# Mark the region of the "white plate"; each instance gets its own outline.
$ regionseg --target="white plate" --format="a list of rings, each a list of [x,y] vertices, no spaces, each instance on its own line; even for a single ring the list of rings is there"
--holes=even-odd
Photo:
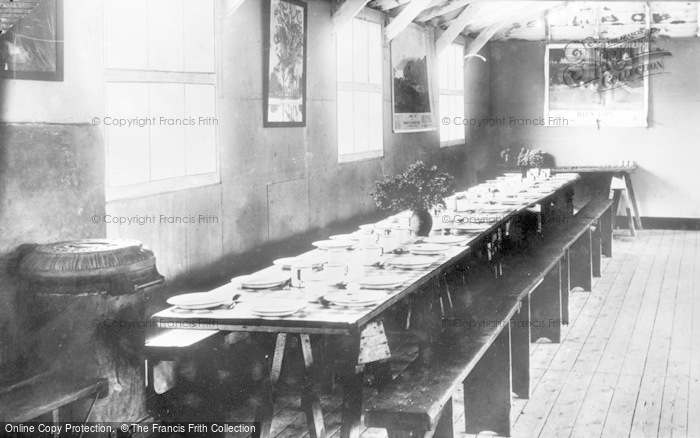
[[[414,254],[423,255],[436,255],[440,254],[449,249],[449,246],[441,244],[427,243],[422,244],[416,244],[408,246],[408,251]]]
[[[435,259],[425,256],[413,255],[415,256],[411,256],[399,257],[387,260],[388,264],[396,267],[402,269],[418,269],[425,268],[430,266],[434,263]]]
[[[217,307],[230,301],[225,299],[219,294],[213,294],[209,292],[200,292],[198,293],[190,293],[174,296],[168,299],[166,302],[171,305],[183,309],[192,310],[207,309]]]
[[[265,289],[281,285],[288,281],[290,277],[289,273],[279,272],[273,272],[269,273],[263,273],[250,275],[241,281],[241,286],[250,289]]]
[[[290,270],[292,265],[293,264],[299,260],[295,257],[288,257],[279,259],[273,261],[273,264],[282,268],[286,270]]]
[[[453,228],[460,231],[483,231],[489,228],[493,224],[485,223],[472,223],[468,222],[468,223],[455,224]]]
[[[324,299],[333,304],[345,307],[362,307],[376,304],[387,297],[386,293],[379,291],[367,291],[353,292],[342,291],[330,293],[324,296]]]
[[[292,265],[300,263],[300,264],[319,265],[323,263],[322,261],[318,260],[313,260],[312,258],[298,257],[286,257],[273,261],[273,264],[280,267],[285,270],[291,270]]]
[[[515,206],[520,205],[527,203],[527,200],[520,198],[503,198],[505,199],[500,199],[499,202],[504,205],[511,205]]]
[[[397,287],[403,284],[407,280],[402,276],[396,275],[378,275],[372,276],[365,277],[356,281],[362,288],[369,289],[389,289]]]
[[[329,237],[329,239],[334,240],[343,240],[350,241],[348,240],[356,241],[360,239],[357,235],[353,233],[354,234],[343,234],[333,235]]]
[[[513,209],[511,208],[506,206],[500,205],[486,205],[479,208],[482,212],[491,213],[502,213],[509,212]]]
[[[549,193],[554,191],[555,189],[550,187],[540,186],[534,186],[536,187],[531,187],[527,189],[527,193],[531,193],[529,194],[536,193]]]
[[[455,245],[463,243],[468,241],[469,239],[462,236],[446,235],[440,235],[436,236],[432,236],[422,239],[427,243],[439,244],[446,245]]]
[[[339,239],[337,240],[326,240],[313,242],[312,244],[318,248],[323,250],[332,249],[346,249],[350,248],[355,245],[355,242],[348,240],[343,240]]]

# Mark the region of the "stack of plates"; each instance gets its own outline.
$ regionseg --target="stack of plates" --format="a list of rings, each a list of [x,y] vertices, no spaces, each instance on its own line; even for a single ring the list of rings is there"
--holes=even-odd
[[[335,249],[348,249],[355,245],[355,241],[340,239],[334,239],[336,240],[331,239],[331,240],[315,241],[311,244],[322,250]]]
[[[542,192],[543,193],[535,192],[528,192],[524,193],[520,193],[518,196],[525,200],[533,200],[540,199],[545,192]],[[548,191],[545,193],[549,193],[549,191]]]
[[[509,212],[513,209],[512,208],[502,205],[484,205],[479,208],[480,211],[487,213],[502,213]]]
[[[343,234],[333,235],[329,237],[329,239],[334,240],[355,241],[359,240],[359,236],[356,232],[351,234]]]
[[[375,305],[387,297],[386,293],[379,291],[361,291],[357,292],[345,291],[339,291],[328,294],[324,296],[324,299],[332,304],[343,307],[363,307]]]
[[[168,299],[167,303],[181,309],[190,310],[197,310],[214,308],[224,304],[230,303],[230,300],[225,298],[220,294],[215,294],[208,292],[201,292],[197,293],[190,293],[174,296]]]
[[[285,270],[290,270],[294,264],[317,265],[324,263],[319,260],[315,260],[310,257],[299,256],[301,257],[287,257],[275,260],[273,264],[280,267]]]
[[[411,256],[397,257],[387,260],[387,263],[392,266],[396,267],[400,269],[423,269],[428,267],[432,265],[435,259],[427,256],[421,256],[415,255]]]
[[[250,312],[256,316],[267,317],[279,317],[292,315],[302,309],[307,305],[306,301],[295,299],[276,298],[262,301],[258,301],[249,308]]]
[[[424,239],[425,242],[428,243],[446,245],[458,245],[467,242],[469,239],[463,236],[447,235],[438,235],[436,236],[431,236]]]
[[[549,193],[555,190],[551,187],[538,185],[539,186],[535,186],[528,188],[528,192],[531,193]]]
[[[488,223],[476,223],[468,222],[466,223],[456,224],[454,227],[455,230],[463,232],[480,232],[486,230],[492,225]]]
[[[499,200],[500,203],[504,205],[521,205],[526,203],[525,199],[519,198],[503,198]]]
[[[265,273],[259,273],[243,278],[240,283],[243,288],[254,289],[266,289],[283,285],[285,283],[290,279],[289,273],[279,272],[269,272]]]
[[[368,289],[392,289],[400,286],[404,283],[405,279],[404,277],[397,275],[377,275],[373,276],[368,276],[356,281],[359,284],[361,288]]]
[[[426,243],[422,244],[415,244],[408,247],[409,252],[413,254],[420,255],[437,255],[441,254],[449,248],[449,246],[441,244],[431,243]]]

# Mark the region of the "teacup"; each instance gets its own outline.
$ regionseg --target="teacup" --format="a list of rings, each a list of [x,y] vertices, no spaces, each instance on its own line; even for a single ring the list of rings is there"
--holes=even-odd
[[[411,237],[411,232],[409,228],[397,228],[395,231],[396,236],[397,234],[399,245],[403,244],[409,241]]]
[[[388,252],[392,251],[399,246],[400,243],[398,234],[394,233],[390,233],[392,234],[387,234],[381,235],[377,243],[382,248],[383,252]]]
[[[455,210],[458,211],[465,211],[469,209],[469,205],[470,203],[469,199],[465,196],[464,197],[458,198],[456,200],[456,206]]]
[[[368,245],[360,248],[361,259],[364,266],[370,266],[379,263],[384,252],[382,246],[376,245]]]
[[[327,263],[331,265],[342,265],[347,264],[349,255],[348,251],[343,248],[338,249],[330,249],[325,252],[327,257]]]
[[[313,273],[313,265],[309,262],[299,261],[292,264],[291,269],[291,286],[293,287],[300,288],[304,287],[304,283],[307,278]]]
[[[304,284],[304,293],[306,296],[308,301],[313,302],[317,301],[318,298],[329,292],[329,283],[330,283],[328,275],[324,270],[319,272],[314,272],[306,277],[303,282]]]
[[[329,264],[324,265],[324,271],[330,283],[338,283],[343,281],[348,271],[348,266],[345,264]]]
[[[380,236],[372,230],[365,229],[360,231],[359,236],[359,245],[363,246],[372,245],[376,244],[378,241]]]

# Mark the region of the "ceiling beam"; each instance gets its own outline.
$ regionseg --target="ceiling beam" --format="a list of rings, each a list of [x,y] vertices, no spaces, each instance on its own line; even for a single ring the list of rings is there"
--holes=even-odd
[[[491,39],[493,41],[507,37],[514,31],[522,27],[526,27],[531,22],[540,19],[544,20],[545,34],[545,41],[551,41],[549,25],[548,24],[548,15],[550,12],[558,10],[566,6],[567,2],[561,2],[553,7],[547,9],[542,12],[536,12],[535,15],[531,15],[521,20],[511,22],[497,32]]]
[[[224,16],[229,17],[233,15],[237,10],[245,1],[246,0],[227,0],[224,4]]]
[[[424,23],[434,18],[455,10],[465,7],[466,5],[474,2],[474,0],[448,0],[442,4],[429,8],[425,10],[417,17],[415,21],[420,23]]]
[[[485,45],[496,32],[505,25],[502,23],[498,23],[490,26],[483,30],[476,38],[467,48],[467,53],[465,56],[465,58],[472,56],[478,53],[481,48]]]
[[[524,2],[525,6],[511,11],[499,22],[492,24],[485,28],[467,48],[467,56],[474,55],[501,29],[512,24],[517,21],[529,20],[532,17],[538,16],[551,9],[563,6],[567,2],[561,1],[556,2]]]
[[[386,43],[390,42],[396,37],[417,17],[419,13],[423,11],[433,0],[413,0],[402,10],[400,14],[385,27],[385,33]]]
[[[473,22],[474,18],[485,4],[485,0],[476,0],[469,4],[455,20],[450,25],[438,39],[436,42],[436,51],[438,56],[444,51],[467,26]]]
[[[346,25],[349,24],[352,20],[367,4],[370,0],[346,0],[333,14],[331,19],[332,23],[332,30],[335,35]]]

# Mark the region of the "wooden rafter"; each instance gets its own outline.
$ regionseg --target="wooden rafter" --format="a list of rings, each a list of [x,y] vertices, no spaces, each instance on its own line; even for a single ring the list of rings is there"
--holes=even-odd
[[[336,34],[346,25],[350,23],[355,16],[366,6],[369,0],[347,0],[332,14],[332,23],[333,33]]]
[[[424,23],[429,21],[432,19],[450,12],[464,7],[469,4],[474,2],[474,0],[447,0],[441,4],[427,9],[420,14],[418,16],[415,21],[420,23]]]
[[[472,1],[450,25],[446,31],[440,36],[436,42],[436,51],[438,55],[453,42],[458,35],[471,23],[472,23],[475,17],[484,6],[486,0],[478,0],[476,1]]]
[[[407,3],[408,3],[412,0],[370,0],[368,6],[383,12],[388,12],[401,7]]]
[[[548,13],[561,9],[566,6],[568,2],[560,2],[552,7],[539,12],[535,12],[524,17],[521,20],[513,21],[502,28],[490,39],[493,40],[498,40],[506,37],[517,28],[525,26],[534,20],[541,19],[545,21],[545,40],[549,40],[550,31],[548,28]]]
[[[385,33],[386,43],[388,43],[400,34],[433,0],[414,0],[407,4],[407,5],[396,18],[387,25],[385,29]]]
[[[481,31],[475,40],[468,46],[466,51],[468,56],[475,54],[500,30],[508,26],[517,21],[529,20],[531,17],[538,16],[553,8],[559,7],[563,6],[566,2],[560,1],[558,2],[524,2],[523,6],[515,9],[511,9],[501,21],[491,24]]]

